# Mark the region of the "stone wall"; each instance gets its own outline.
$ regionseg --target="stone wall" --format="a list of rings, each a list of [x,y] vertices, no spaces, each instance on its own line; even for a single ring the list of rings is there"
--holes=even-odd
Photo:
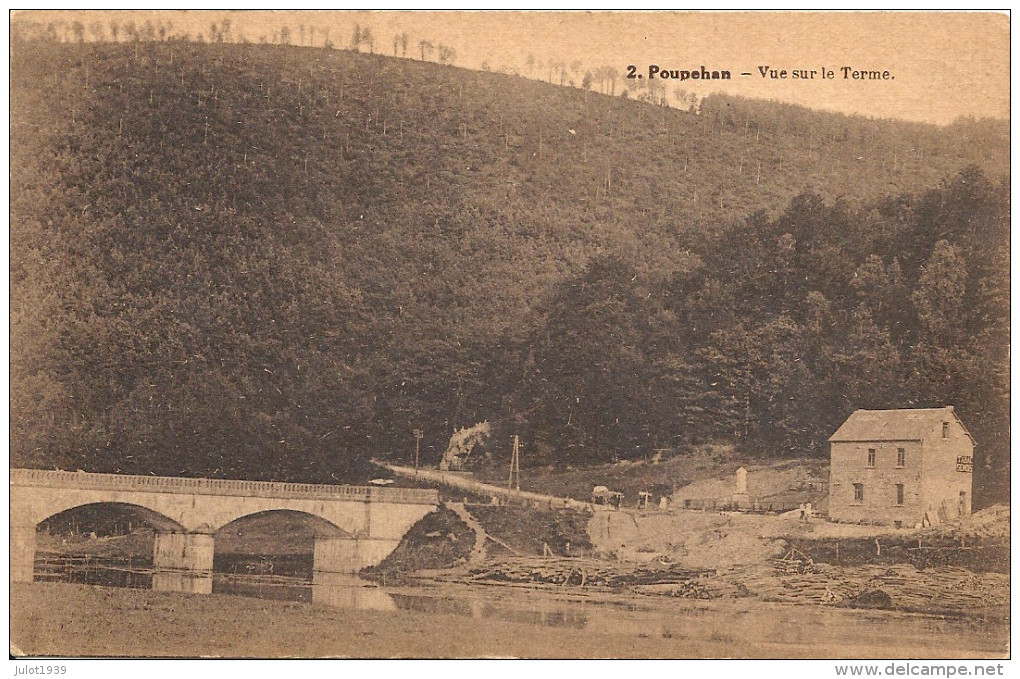
[[[926,521],[936,523],[971,512],[972,478],[973,442],[955,417],[948,417],[948,429],[944,438],[940,426],[924,441],[831,442],[829,518],[837,521],[891,524],[898,522],[907,527]],[[863,484],[864,500],[855,500],[855,484]],[[903,484],[903,505],[897,503],[897,484]],[[875,465],[869,465],[869,449],[875,449]],[[904,452],[904,464],[899,466],[898,451],[901,447]]]
[[[923,454],[920,442],[832,442],[831,447],[829,517],[834,520],[852,522],[870,522],[892,524],[898,521],[909,527],[920,521],[923,515]],[[863,484],[863,501],[855,500],[855,483]],[[903,505],[897,504],[897,484],[903,484]],[[873,466],[868,465],[868,449],[875,449],[875,462]],[[898,452],[901,447],[904,451],[904,465],[898,465]]]

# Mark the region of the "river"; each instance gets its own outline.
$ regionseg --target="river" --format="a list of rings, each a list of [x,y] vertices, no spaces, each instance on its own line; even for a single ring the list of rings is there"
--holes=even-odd
[[[583,630],[592,634],[608,634],[645,639],[668,638],[702,639],[739,648],[751,637],[757,647],[800,650],[838,648],[840,655],[926,657],[992,656],[1007,653],[1009,622],[973,617],[950,618],[894,611],[845,609],[833,606],[772,603],[745,598],[696,600],[550,587],[526,587],[433,582],[414,587],[382,587],[350,575],[317,576],[315,584],[300,576],[214,573],[208,582],[212,597],[229,595],[305,603],[315,607],[369,611],[400,611],[512,622],[535,628]],[[91,559],[88,564],[64,561],[57,569],[52,562],[38,574],[37,579],[146,589],[152,587],[153,574],[124,568],[124,563]]]

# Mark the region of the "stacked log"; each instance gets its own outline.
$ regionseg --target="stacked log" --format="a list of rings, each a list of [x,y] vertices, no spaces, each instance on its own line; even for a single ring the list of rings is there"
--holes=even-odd
[[[698,599],[747,597],[776,602],[876,607],[935,614],[986,614],[1000,617],[1009,615],[1009,575],[993,573],[976,573],[957,567],[942,567],[919,570],[910,564],[838,566],[790,558],[720,571],[684,568],[677,565],[641,565],[578,559],[520,558],[469,570],[472,582],[508,583],[536,587],[574,587],[624,589],[638,593]]]
[[[852,601],[867,591],[882,591],[888,595],[892,608],[909,611],[951,613],[972,613],[976,610],[994,610],[1009,606],[1009,577],[1001,574],[977,574],[961,568],[945,567],[920,571],[909,564],[842,567],[825,564],[805,564],[795,567],[788,563],[777,563],[770,566],[760,566],[731,570],[721,574],[719,578],[744,595],[767,601],[838,604]]]
[[[577,559],[537,559],[519,558],[469,570],[469,576],[474,581],[547,584],[563,586],[604,587],[615,589],[644,585],[663,585],[678,586],[677,591],[694,592],[695,588],[690,584],[701,576],[703,571],[682,568],[675,566],[657,568],[631,564],[619,564]]]

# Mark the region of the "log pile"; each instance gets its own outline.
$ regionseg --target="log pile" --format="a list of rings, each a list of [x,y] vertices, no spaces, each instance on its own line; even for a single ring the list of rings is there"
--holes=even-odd
[[[892,608],[909,611],[959,613],[1001,609],[1009,605],[1009,576],[994,573],[977,574],[961,568],[947,567],[919,570],[909,564],[844,567],[802,562],[798,567],[778,560],[774,564],[731,570],[720,574],[721,587],[712,587],[721,596],[749,596],[763,600],[802,603],[822,603],[852,605],[857,598],[868,592],[882,591],[888,596]]]
[[[629,564],[580,559],[519,558],[468,570],[471,582],[505,583],[536,587],[571,587],[625,589],[636,593],[698,599],[748,597],[764,601],[880,608],[936,614],[1009,616],[1009,575],[993,573],[975,573],[966,569],[944,566],[919,570],[911,564],[838,566],[815,562],[795,552],[773,561],[718,571],[686,568],[673,564]]]
[[[650,567],[637,564],[619,564],[579,559],[545,559],[517,558],[469,570],[470,580],[477,582],[499,582],[584,587],[602,587],[616,589],[646,585],[664,585],[674,588],[672,596],[698,596],[702,593],[696,582],[704,572],[675,566]]]

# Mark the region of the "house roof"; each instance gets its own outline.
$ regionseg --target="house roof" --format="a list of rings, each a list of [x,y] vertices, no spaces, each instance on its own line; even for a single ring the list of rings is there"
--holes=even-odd
[[[968,436],[974,441],[969,432],[955,413],[952,405],[941,408],[885,410],[856,410],[828,440],[831,442],[902,441],[920,441],[937,430],[941,423],[952,419],[958,422]]]

